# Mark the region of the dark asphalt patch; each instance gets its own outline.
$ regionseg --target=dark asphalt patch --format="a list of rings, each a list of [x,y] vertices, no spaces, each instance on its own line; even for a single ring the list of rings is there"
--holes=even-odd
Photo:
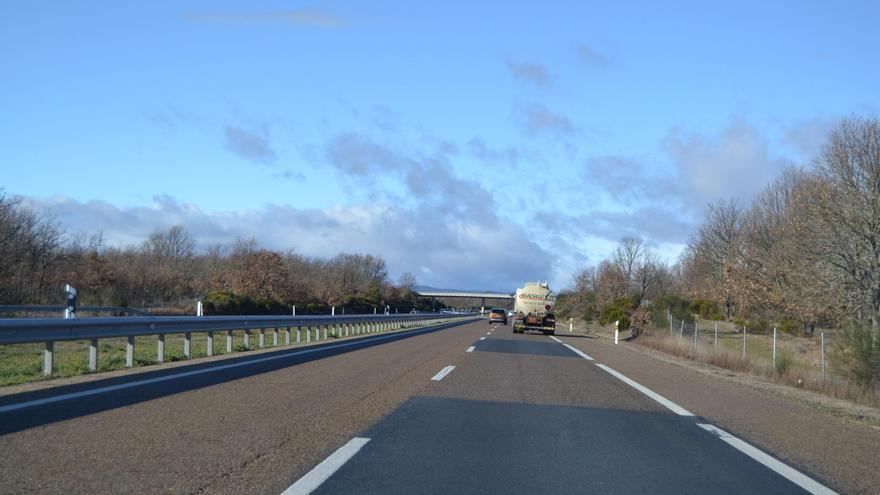
[[[474,344],[477,351],[484,352],[493,352],[513,354],[519,354],[562,357],[578,357],[574,353],[558,343],[549,341],[540,341],[520,339],[488,339]]]
[[[725,493],[804,493],[800,488],[696,426],[692,420],[666,414],[580,407],[472,401],[444,398],[414,397],[363,436],[372,440],[314,493],[400,494],[423,493]]]
[[[255,354],[247,354],[226,360],[200,363],[196,359],[192,365],[171,368],[8,395],[0,397],[0,406],[16,404],[86,391],[103,387],[122,386],[129,383],[241,363],[238,367],[214,370],[201,374],[172,378],[166,381],[136,385],[93,395],[78,397],[0,413],[0,436],[34,427],[83,416],[218,384],[275,371],[300,364],[392,342],[465,324],[466,321],[441,324],[425,328],[378,334],[356,339],[341,339],[306,347],[284,347],[277,351]],[[279,357],[270,361],[258,361],[273,356]]]

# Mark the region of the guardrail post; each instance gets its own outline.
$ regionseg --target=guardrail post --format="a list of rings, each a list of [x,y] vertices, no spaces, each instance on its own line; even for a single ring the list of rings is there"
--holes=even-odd
[[[226,339],[226,353],[231,353],[233,349],[233,330],[227,330]]]
[[[259,339],[259,348],[263,348],[265,344],[265,328],[260,328]]]
[[[278,328],[276,327],[272,329],[273,341],[273,346],[278,346]]]
[[[306,343],[310,343],[311,341],[311,333],[312,329],[311,326],[308,325],[304,328],[306,328]]]
[[[188,333],[184,333],[184,357],[188,359],[191,358],[191,333],[187,332]]]
[[[44,355],[43,372],[44,376],[50,376],[53,374],[54,362],[54,342],[52,341],[45,342]]]
[[[325,341],[328,337],[328,326],[330,325],[324,325],[323,332],[323,338]]]
[[[88,361],[88,368],[90,372],[97,372],[98,346],[98,339],[94,338],[90,339]]]
[[[209,357],[213,356],[213,346],[214,338],[213,331],[209,331],[208,333],[207,331],[207,356]]]
[[[126,350],[126,362],[125,367],[129,368],[133,367],[134,361],[134,351],[135,337],[132,335],[127,337]]]
[[[290,327],[285,327],[285,345],[290,345],[290,334],[291,332]]]
[[[244,331],[243,344],[246,350],[250,350],[250,346],[249,344],[250,338],[249,329],[244,329]]]
[[[301,328],[299,327],[297,327],[296,332],[296,344],[300,344],[301,342]]]
[[[157,343],[157,363],[164,363],[165,349],[165,335],[159,333]]]

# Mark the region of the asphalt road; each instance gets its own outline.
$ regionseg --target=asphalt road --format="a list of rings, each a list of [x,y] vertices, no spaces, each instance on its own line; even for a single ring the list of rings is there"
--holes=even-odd
[[[828,482],[798,462],[779,463],[777,452],[735,447],[737,441],[708,430],[720,422],[701,416],[680,414],[585,357],[592,352],[609,353],[609,361],[629,362],[615,350],[600,349],[587,340],[511,334],[510,328],[479,322],[442,329],[335,342],[307,348],[94,381],[0,398],[0,493],[279,493],[311,487],[325,493],[804,493],[802,486],[823,488]],[[797,470],[794,482],[780,474],[780,467]],[[216,371],[209,367],[235,364]],[[570,341],[580,354],[563,344]]]

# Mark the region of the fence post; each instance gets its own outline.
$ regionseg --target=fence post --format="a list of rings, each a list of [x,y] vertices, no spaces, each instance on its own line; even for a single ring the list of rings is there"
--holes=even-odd
[[[135,336],[131,335],[127,337],[126,350],[126,362],[125,367],[129,368],[133,367],[134,355]]]
[[[717,354],[718,333],[718,324],[716,321],[715,326],[714,345],[714,347],[713,354]]]
[[[773,339],[772,360],[774,368],[775,369],[776,367],[776,355],[777,355],[776,351],[777,329],[774,325],[773,332]]]
[[[821,359],[822,375],[824,381],[826,379],[826,375],[825,352],[825,341],[824,332],[820,332],[821,342]]]
[[[44,376],[51,376],[53,372],[54,362],[54,342],[52,341],[45,342],[44,355],[43,372]]]
[[[90,372],[97,372],[98,348],[98,339],[94,338],[90,339],[89,350],[88,368]]]

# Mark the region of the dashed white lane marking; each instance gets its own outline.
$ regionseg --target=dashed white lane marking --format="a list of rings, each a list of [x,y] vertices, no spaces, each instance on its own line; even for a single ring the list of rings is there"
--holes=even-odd
[[[487,332],[487,335],[491,335],[492,332]]]
[[[597,364],[596,365],[613,376],[619,379],[677,414],[683,416],[693,416],[693,414],[671,401],[653,391],[630,379],[624,375],[603,364]]]
[[[482,336],[479,340],[481,341],[486,340],[486,339],[485,335],[483,338]]]
[[[714,434],[722,440],[753,459],[794,483],[808,492],[814,494],[832,494],[836,495],[836,492],[789,466],[781,462],[746,442],[710,424],[698,424],[698,426]]]
[[[455,365],[449,365],[444,368],[435,375],[433,376],[431,380],[435,381],[439,381],[441,380],[452,371],[455,369]]]
[[[466,350],[467,353],[470,353],[474,351],[475,350],[475,346],[469,346]]]
[[[309,494],[316,489],[331,476],[361,449],[370,439],[367,438],[355,437],[337,450],[322,462],[284,491],[281,495],[304,495]]]

